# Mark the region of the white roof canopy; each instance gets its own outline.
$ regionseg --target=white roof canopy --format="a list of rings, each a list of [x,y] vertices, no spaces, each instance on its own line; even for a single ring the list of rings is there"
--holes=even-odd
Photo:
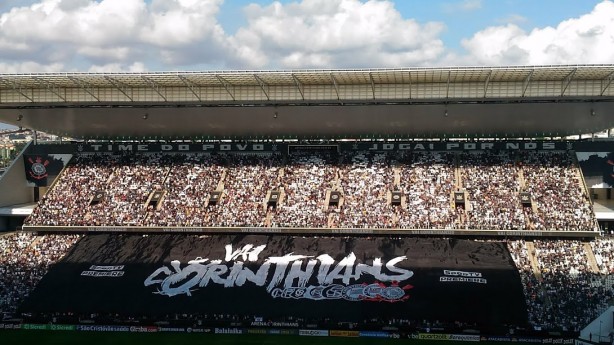
[[[614,97],[614,88],[611,84],[614,77],[614,65],[570,65],[565,66],[524,66],[370,69],[332,70],[242,71],[172,72],[130,73],[53,73],[31,74],[0,74],[0,104],[107,103],[139,102],[172,103],[192,102],[203,103],[259,103],[361,101],[379,100],[402,101],[478,99],[589,97]]]

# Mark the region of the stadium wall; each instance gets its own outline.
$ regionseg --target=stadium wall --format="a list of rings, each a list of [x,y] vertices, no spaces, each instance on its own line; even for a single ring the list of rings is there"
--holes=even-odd
[[[29,150],[31,143],[29,143],[12,163],[6,171],[0,178],[0,203],[0,207],[30,203],[34,202],[34,197],[32,189],[28,187],[24,172],[25,168],[23,159],[23,155]]]
[[[496,237],[551,237],[582,238],[593,238],[601,234],[596,231],[560,231],[554,230],[550,231],[510,230],[466,230],[444,229],[400,229],[366,228],[304,228],[282,227],[150,227],[128,226],[54,226],[24,225],[22,230],[29,231],[45,232],[108,233],[182,233],[205,234],[265,234],[312,235],[316,234],[325,235],[380,235],[384,236],[388,235],[461,236]]]

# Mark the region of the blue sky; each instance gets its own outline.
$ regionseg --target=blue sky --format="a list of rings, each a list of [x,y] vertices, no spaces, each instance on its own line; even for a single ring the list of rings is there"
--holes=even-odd
[[[614,0],[292,0],[270,1],[254,0],[4,0],[0,2],[0,73],[17,73],[71,71],[130,71],[250,69],[346,68],[471,65],[516,65],[614,63]]]
[[[470,37],[475,33],[487,27],[500,25],[513,22],[528,32],[535,27],[557,26],[561,21],[590,12],[599,1],[589,0],[494,0],[472,1],[465,2],[461,1],[439,1],[404,0],[395,2],[397,9],[406,17],[414,17],[421,21],[439,21],[445,23],[447,28],[441,36],[449,47],[460,48],[461,39]],[[463,4],[476,4],[476,6],[463,9]]]
[[[400,0],[394,0],[395,8],[406,18],[415,18],[420,22],[435,21],[444,22],[451,29],[446,32],[446,41],[452,44],[488,26],[499,25],[513,16],[520,16],[526,19],[519,23],[525,29],[529,30],[533,27],[554,26],[566,19],[590,12],[600,0],[488,0],[464,2],[460,1]],[[224,2],[220,19],[224,28],[231,32],[235,32],[238,27],[245,24],[242,11],[245,6],[252,3],[257,3],[265,6],[273,1],[234,0]],[[464,5],[472,3],[479,5],[471,9],[460,10]],[[285,4],[297,1],[287,0],[281,0],[280,3]]]
[[[582,14],[588,13],[601,1],[597,0],[498,0],[464,1],[405,0],[394,0],[395,8],[406,18],[414,18],[420,22],[438,21],[444,23],[447,28],[442,34],[442,38],[447,46],[459,50],[463,49],[460,44],[462,39],[470,37],[475,33],[489,26],[494,26],[512,22],[527,31],[537,27],[555,26],[567,19],[577,17]],[[244,7],[252,3],[257,3],[265,6],[272,1],[233,0],[224,2],[220,17],[221,24],[228,32],[233,33],[246,23],[242,12]],[[287,0],[281,0],[280,3],[286,4],[297,1]]]

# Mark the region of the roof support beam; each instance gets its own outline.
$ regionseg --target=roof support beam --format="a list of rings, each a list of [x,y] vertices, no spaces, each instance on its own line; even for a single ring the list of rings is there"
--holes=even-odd
[[[334,73],[330,73],[330,78],[333,84],[334,88],[336,92],[337,98],[337,100],[340,100],[340,97],[338,85],[336,79],[333,74]]]
[[[116,88],[123,94],[131,101],[133,101],[133,99],[128,93],[128,87],[119,81],[109,76],[105,76],[103,77],[107,80]]]
[[[412,97],[412,86],[411,71],[408,71],[408,76],[409,92],[409,98],[411,101]]]
[[[448,71],[447,81],[446,92],[446,97],[444,98],[448,99],[449,97],[449,91],[451,75],[451,71]]]
[[[493,71],[492,68],[489,72],[485,81],[484,87],[484,91],[483,98],[486,98],[488,90],[489,84]]]
[[[611,72],[607,77],[602,80],[602,89],[600,93],[600,96],[602,96],[606,93],[605,92],[612,83],[612,82],[614,79],[614,72]]]
[[[49,91],[57,96],[63,101],[66,102],[66,97],[60,93],[60,88],[58,87],[54,84],[44,79],[34,76],[32,78],[43,84],[44,84],[48,91]]]
[[[561,97],[563,97],[565,92],[572,81],[573,77],[575,74],[578,68],[576,67],[563,79],[561,87],[562,87],[561,93]]]
[[[527,76],[524,81],[523,85],[523,89],[521,97],[525,97],[526,92],[530,84],[532,76],[535,71],[536,70],[532,69]]]
[[[82,89],[97,101],[100,102],[100,100],[98,96],[92,91],[93,87],[87,82],[77,78],[73,76],[67,76],[67,78],[71,80],[71,81]]]
[[[255,74],[253,74],[254,77],[258,83],[260,87],[265,95],[267,99],[267,101],[270,101],[270,98],[268,93],[266,89],[268,89],[269,85],[257,75]]]
[[[20,84],[19,84],[14,81],[5,79],[0,77],[0,81],[4,84],[7,85],[16,92],[27,99],[31,102],[34,102],[33,97],[33,95],[31,96],[27,94],[23,91],[23,89]]]
[[[145,76],[141,76],[141,78],[158,94],[166,103],[167,101],[167,97],[162,94],[160,85],[158,84],[153,80]]]
[[[215,76],[222,85],[226,90],[228,94],[229,94],[233,101],[237,101],[236,100],[233,90],[230,89],[233,88],[233,85],[227,81],[227,80],[216,74]]]
[[[202,101],[202,100],[200,96],[196,91],[196,86],[186,77],[182,75],[176,75],[193,94],[201,103]]]
[[[299,79],[298,79],[294,73],[291,74],[291,75],[300,94],[303,101],[305,100],[304,91],[303,85],[302,84]]]
[[[375,84],[372,73],[370,72],[369,71],[369,76],[371,84],[372,92],[372,96],[374,100],[376,98],[375,91]]]

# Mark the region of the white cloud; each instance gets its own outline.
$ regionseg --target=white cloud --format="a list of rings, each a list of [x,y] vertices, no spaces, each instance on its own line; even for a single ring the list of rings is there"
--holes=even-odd
[[[0,15],[0,61],[6,61],[5,65],[11,66],[22,60],[31,60],[39,64],[52,66],[71,65],[75,68],[87,69],[91,66],[131,66],[134,61],[147,61],[149,66],[178,65],[220,60],[228,53],[224,46],[225,38],[223,30],[216,20],[216,15],[223,0],[154,0],[150,2],[143,0],[42,0],[28,6],[16,7]]]
[[[92,65],[87,71],[93,73],[97,73],[124,72],[146,72],[147,68],[145,67],[144,63],[140,62],[136,62],[129,65],[122,64],[118,63],[114,63],[103,65]]]
[[[553,27],[544,27],[526,31],[518,25],[528,20],[517,14],[497,20],[501,25],[484,28],[461,42],[466,51],[462,54],[446,47],[441,38],[445,25],[438,22],[422,22],[401,16],[392,0],[296,0],[292,2],[274,2],[266,6],[251,4],[244,8],[246,23],[232,35],[226,34],[217,19],[224,0],[3,0],[0,6],[0,72],[90,71],[194,70],[204,68],[261,69],[306,68],[398,67],[410,66],[611,63],[614,59],[614,2],[605,0],[587,14],[566,20]],[[444,5],[457,11],[472,11],[482,7],[482,0],[458,0]]]
[[[34,73],[55,72],[64,69],[64,65],[60,63],[46,64],[40,64],[36,62],[30,61],[25,62],[11,63],[6,63],[0,62],[0,73]]]
[[[566,64],[612,63],[614,59],[614,5],[612,1],[606,0],[597,5],[590,13],[574,18],[563,21],[555,27],[536,28],[530,32],[526,32],[514,24],[490,27],[476,33],[473,37],[462,41],[462,45],[468,52],[468,56],[463,57],[466,63],[477,65],[519,65]]]
[[[382,66],[395,67],[422,64],[438,59],[444,50],[443,42],[438,37],[444,27],[441,23],[431,23],[421,24],[412,19],[404,19],[391,1],[325,0],[304,0],[287,4],[277,2],[265,7],[252,4],[245,9],[248,25],[239,29],[236,35],[231,38],[231,42],[238,53],[236,57],[239,63],[255,67],[277,66],[283,68],[317,67],[321,68]]]

